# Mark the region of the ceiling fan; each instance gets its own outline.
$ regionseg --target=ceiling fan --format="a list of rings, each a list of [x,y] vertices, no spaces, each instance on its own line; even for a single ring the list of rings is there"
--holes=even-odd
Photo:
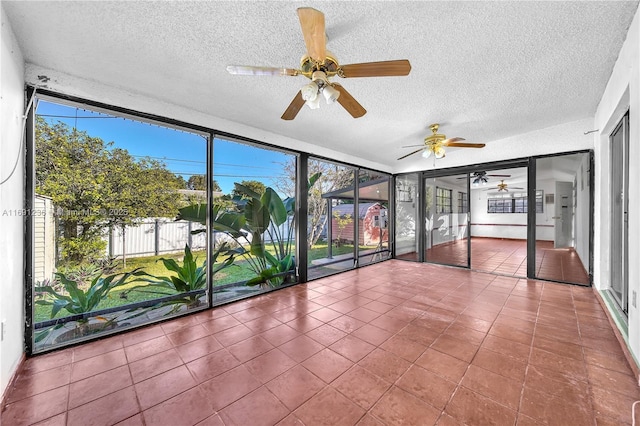
[[[507,192],[509,191],[508,187],[508,184],[504,182],[504,179],[501,179],[500,183],[497,184],[497,191],[499,192],[503,191]],[[522,190],[526,188],[518,187],[509,187],[511,189],[515,189]],[[489,189],[484,189],[487,190],[493,190],[496,188],[491,188]]]
[[[508,178],[512,175],[504,174],[487,174],[486,171],[478,171],[471,174],[470,175],[471,182],[473,186],[486,185],[489,177],[503,177]],[[458,178],[456,179],[466,179],[466,175]]]
[[[319,109],[321,94],[328,104],[338,101],[354,118],[362,117],[367,111],[339,84],[328,80],[335,75],[343,78],[387,76],[404,76],[409,74],[411,66],[408,60],[398,60],[340,65],[334,55],[326,50],[325,18],[323,13],[313,8],[303,7],[297,9],[307,52],[302,58],[300,64],[300,69],[229,65],[226,70],[231,74],[239,75],[304,76],[312,80],[299,91],[281,117],[284,120],[293,120],[305,103],[312,109]]]
[[[421,148],[403,156],[397,159],[400,160],[422,151],[422,156],[427,159],[432,153],[436,159],[445,157],[445,147],[479,148],[485,147],[485,143],[462,143],[459,141],[464,141],[465,139],[457,137],[447,139],[446,135],[437,133],[440,125],[436,123],[429,126],[432,133],[432,135],[425,137],[423,145],[415,145],[403,146],[403,148],[414,147],[420,146]]]

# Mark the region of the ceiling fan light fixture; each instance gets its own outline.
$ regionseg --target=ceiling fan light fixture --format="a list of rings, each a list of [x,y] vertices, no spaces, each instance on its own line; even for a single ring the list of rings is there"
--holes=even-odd
[[[319,88],[318,84],[313,81],[309,83],[302,87],[301,92],[302,97],[305,101],[309,102],[309,101],[313,102],[318,96]]]
[[[443,147],[439,146],[435,148],[434,151],[435,158],[439,159],[444,157],[445,155],[445,150]]]
[[[427,149],[423,151],[421,155],[422,155],[423,159],[424,157],[425,159],[430,157],[432,152],[431,149]]]
[[[306,103],[309,107],[311,109],[319,109],[320,107],[320,97],[318,96],[316,96],[312,99],[310,99],[306,101]]]
[[[325,85],[322,89],[322,93],[325,99],[327,104],[331,104],[335,102],[338,98],[340,96],[340,92],[336,89],[330,85]]]

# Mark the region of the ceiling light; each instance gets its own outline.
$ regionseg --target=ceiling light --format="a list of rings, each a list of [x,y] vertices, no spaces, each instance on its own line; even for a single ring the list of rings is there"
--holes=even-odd
[[[315,98],[306,101],[306,103],[309,107],[311,109],[318,109],[320,106],[320,97],[318,96],[313,97]]]
[[[439,159],[444,157],[445,155],[445,149],[441,146],[437,146],[436,148],[435,146],[434,152],[435,158]]]
[[[422,157],[424,158],[428,158],[430,157],[432,152],[431,149],[427,149],[422,152]]]
[[[318,87],[317,83],[313,82],[311,82],[302,87],[301,92],[302,98],[306,101],[314,101],[318,96],[319,87]]]
[[[330,85],[325,85],[322,90],[322,93],[325,99],[327,104],[329,104],[333,103],[337,100],[340,95],[340,92],[336,89]]]

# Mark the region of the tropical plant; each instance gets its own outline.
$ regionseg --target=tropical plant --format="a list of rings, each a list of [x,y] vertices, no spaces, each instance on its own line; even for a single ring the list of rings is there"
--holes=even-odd
[[[52,297],[36,300],[35,304],[51,306],[50,318],[54,318],[61,310],[65,310],[70,314],[81,314],[93,311],[97,308],[101,301],[105,299],[111,291],[126,284],[140,280],[140,278],[135,278],[131,281],[130,278],[143,276],[147,274],[139,269],[134,270],[123,274],[115,274],[104,277],[101,274],[93,278],[88,288],[85,290],[81,288],[80,282],[69,278],[64,273],[56,272],[56,280],[62,284],[64,292],[57,292],[52,285],[38,286],[34,288],[35,292],[47,294]]]
[[[196,291],[206,288],[206,261],[199,266],[188,245],[185,245],[184,254],[182,265],[170,258],[160,258],[167,270],[176,275],[145,278],[140,280],[147,282],[147,285],[134,287],[130,290],[166,296],[178,293],[186,293],[181,297],[173,298],[161,304],[161,306],[174,306],[174,310],[178,310],[180,306],[194,307],[200,304],[201,293]],[[226,244],[222,244],[212,255],[213,267],[211,272],[212,276],[221,270],[232,265],[234,261],[235,251],[228,248]],[[222,255],[228,257],[218,264],[217,258]]]
[[[71,314],[84,314],[96,310],[102,300],[108,297],[109,293],[119,287],[141,279],[137,278],[147,274],[139,269],[122,274],[115,274],[103,277],[101,273],[91,280],[90,285],[86,290],[82,288],[82,282],[68,277],[63,273],[57,272],[54,282],[45,281],[46,285],[34,286],[35,294],[44,297],[34,302],[39,305],[51,306],[50,318],[54,318],[60,312],[64,310]],[[34,341],[39,342],[46,338],[51,332],[64,326],[64,323],[59,323],[52,327],[49,327],[36,333]],[[76,320],[76,329],[79,335],[83,336],[88,332],[89,319],[84,317]],[[108,319],[97,315],[95,319],[101,322],[99,329],[105,329],[114,324],[117,318]],[[58,286],[62,286],[63,292]]]
[[[212,226],[215,231],[222,232],[232,238],[239,248],[234,249],[235,254],[244,258],[255,275],[245,283],[249,286],[257,285],[274,287],[282,284],[287,278],[288,273],[295,268],[293,248],[295,225],[295,199],[290,197],[283,200],[272,188],[266,187],[262,194],[236,182],[234,192],[244,201],[238,204],[238,211],[224,210],[221,205],[213,204]],[[177,220],[186,220],[198,222],[202,224],[206,223],[207,204],[199,204],[180,209]],[[310,189],[321,174],[312,175],[307,184]],[[282,226],[288,221],[290,222],[285,233]],[[269,247],[273,249],[273,254],[269,251]]]

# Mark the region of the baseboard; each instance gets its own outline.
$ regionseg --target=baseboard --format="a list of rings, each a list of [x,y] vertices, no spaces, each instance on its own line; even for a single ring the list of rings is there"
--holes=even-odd
[[[26,355],[27,354],[23,353],[18,363],[18,365],[11,377],[6,387],[2,392],[2,396],[0,400],[0,414],[4,411],[6,403],[6,399],[8,396],[9,392],[13,387],[15,382],[22,371],[26,360]]]
[[[640,386],[640,368],[637,361],[629,349],[626,337],[621,333],[620,328],[613,315],[607,303],[602,296],[602,295],[594,286],[593,290],[596,296],[596,298],[602,307],[612,328],[626,359],[628,364],[637,380]]]

